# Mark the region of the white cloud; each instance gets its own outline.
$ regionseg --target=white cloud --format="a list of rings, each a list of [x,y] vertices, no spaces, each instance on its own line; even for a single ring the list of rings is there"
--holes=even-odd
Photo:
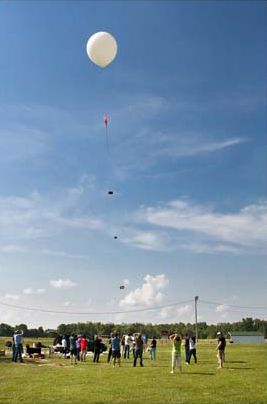
[[[35,290],[30,287],[23,289],[23,292],[22,293],[26,295],[40,295],[45,293],[45,289],[41,288],[39,288]]]
[[[234,310],[232,309],[234,308],[230,308],[227,304],[222,304],[215,307],[215,313],[217,313],[222,321],[226,321],[229,317],[229,313]]]
[[[161,309],[159,314],[162,319],[168,320],[173,322],[175,320],[173,319],[178,319],[177,322],[182,321],[181,318],[182,318],[187,322],[191,321],[191,316],[193,312],[193,308],[192,305],[188,304],[184,304],[184,305],[176,307],[172,306],[168,306]]]
[[[146,223],[164,228],[168,228],[180,232],[186,232],[198,236],[198,245],[199,243],[199,237],[202,236],[210,241],[221,243],[212,247],[220,251],[237,252],[236,248],[239,246],[244,247],[259,248],[263,249],[266,244],[267,238],[267,205],[266,201],[256,204],[247,206],[239,211],[234,213],[223,213],[215,212],[209,207],[193,204],[187,201],[177,199],[157,208],[151,207],[142,210],[143,219]],[[221,242],[227,243],[226,245],[222,245]],[[192,236],[191,243],[195,239]]]
[[[16,245],[2,245],[4,246],[0,246],[0,251],[3,253],[11,254],[16,253],[24,253],[28,251],[25,247],[20,246]]]
[[[83,174],[80,178],[78,182],[77,186],[67,189],[67,193],[72,201],[74,197],[75,198],[78,199],[82,196],[89,190],[94,190],[95,186],[96,178],[94,175]]]
[[[167,287],[169,283],[169,281],[164,274],[154,276],[150,275],[145,275],[143,285],[139,288],[137,288],[133,291],[129,292],[119,303],[121,307],[130,306],[152,306],[159,303],[163,300],[164,294],[160,292]]]
[[[263,201],[249,205],[236,212],[217,212],[209,206],[199,205],[183,199],[178,199],[155,207],[144,207],[138,212],[127,216],[127,234],[120,238],[121,242],[144,250],[155,251],[172,251],[182,249],[191,251],[200,254],[224,253],[235,254],[244,254],[252,251],[264,253],[267,239],[267,202]],[[42,198],[39,193],[35,192],[27,198],[17,197],[0,197],[0,226],[5,238],[10,244],[0,246],[0,251],[7,253],[23,253],[49,255],[72,259],[89,260],[87,255],[47,249],[36,250],[14,244],[44,237],[54,237],[66,230],[86,230],[90,232],[96,230],[105,234],[109,233],[112,223],[107,220],[88,214],[78,215],[74,214],[78,200],[74,200],[72,206],[71,198],[64,206],[64,197],[68,192],[62,194],[62,200],[56,202],[51,199]],[[138,229],[138,225],[142,225],[142,229]],[[131,227],[130,219],[135,228]]]
[[[68,259],[79,260],[86,260],[84,261],[90,260],[90,257],[88,255],[80,254],[66,253],[68,252],[60,251],[45,249],[41,249],[43,250],[32,251],[33,253],[45,255],[50,256],[60,257]]]
[[[215,244],[211,242],[209,243],[204,243],[190,242],[186,243],[179,243],[179,248],[182,249],[186,250],[191,251],[198,254],[207,254],[224,253],[224,252],[233,254],[238,255],[246,252],[246,250],[242,248],[235,246],[219,244]]]
[[[155,153],[155,155],[162,156],[191,157],[198,155],[215,152],[247,142],[249,140],[243,138],[235,137],[219,140],[215,142],[208,137],[204,137],[197,134],[185,134],[178,136],[178,142],[177,139],[177,134],[168,134],[168,136],[161,136],[161,146]]]
[[[21,297],[19,295],[15,294],[6,293],[4,296],[4,299],[9,300],[17,300]]]
[[[68,229],[100,230],[104,229],[105,225],[101,220],[89,213],[81,215],[76,215],[77,201],[77,195],[71,197],[68,188],[61,195],[47,197],[41,196],[38,192],[34,192],[27,197],[18,197],[14,196],[4,197],[0,197],[0,226],[2,231],[5,236],[5,240],[22,240],[37,239],[45,237],[57,235]]]
[[[215,312],[218,313],[223,313],[228,312],[230,308],[229,307],[229,306],[225,304],[220,304],[222,305],[218,305],[215,309]]]
[[[90,256],[82,254],[78,254],[62,251],[46,249],[35,249],[22,246],[18,245],[2,245],[4,246],[0,246],[0,251],[3,253],[8,254],[12,254],[16,253],[21,254],[28,254],[60,257],[68,259],[79,260],[90,260]]]
[[[26,160],[31,160],[40,156],[48,152],[50,148],[47,141],[47,133],[44,132],[34,127],[30,127],[23,124],[11,125],[13,126],[0,127],[0,133],[1,163],[6,162],[11,163],[18,162],[22,162]]]
[[[62,279],[60,278],[56,280],[50,280],[50,285],[55,288],[58,289],[69,289],[75,287],[77,284],[69,279]]]
[[[134,232],[129,229],[128,234],[128,236],[123,238],[122,242],[132,245],[145,250],[155,250],[159,251],[166,250],[168,237],[167,235],[158,233],[160,232],[144,231],[136,231]]]

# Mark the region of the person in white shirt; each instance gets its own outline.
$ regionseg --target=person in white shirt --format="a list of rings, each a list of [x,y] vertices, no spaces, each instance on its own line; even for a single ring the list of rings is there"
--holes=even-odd
[[[68,347],[68,345],[67,340],[65,336],[63,336],[61,344],[62,344],[63,350],[63,354],[65,358],[67,353]]]
[[[196,340],[194,336],[189,338],[189,353],[188,364],[190,364],[191,357],[193,356],[195,361],[195,363],[197,363],[196,350]]]
[[[131,341],[131,337],[129,334],[125,336],[124,354],[124,359],[129,359],[130,347]]]
[[[17,330],[14,335],[13,337],[14,343],[15,353],[14,358],[14,362],[17,362],[18,357],[21,363],[23,362],[22,358],[23,348],[23,331],[21,330]]]

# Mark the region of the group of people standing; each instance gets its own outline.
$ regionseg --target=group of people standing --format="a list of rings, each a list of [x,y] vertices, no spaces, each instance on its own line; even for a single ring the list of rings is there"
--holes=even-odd
[[[170,336],[169,338],[172,342],[172,368],[171,373],[173,374],[177,366],[181,373],[182,370],[181,350],[182,344],[182,338],[180,334],[176,333]],[[185,361],[186,365],[190,365],[190,361],[192,356],[194,357],[195,364],[197,363],[196,348],[196,337],[185,334],[184,340],[185,356]],[[218,368],[222,369],[225,361],[225,354],[226,340],[221,331],[217,332],[218,337],[216,350],[217,352]]]
[[[112,334],[109,341],[109,349],[107,361],[109,363],[112,356],[113,367],[115,367],[116,359],[120,367],[121,363],[121,356],[125,359],[129,359],[131,351],[133,355],[133,367],[136,367],[138,360],[141,367],[143,367],[143,353],[147,347],[147,340],[146,336],[140,333],[133,335],[128,334],[123,336],[120,340],[118,333]],[[156,360],[156,348],[157,342],[154,336],[149,347],[150,356],[151,360]]]
[[[77,364],[77,361],[84,362],[86,361],[86,357],[89,347],[90,342],[85,335],[79,335],[71,334],[71,336],[64,336],[56,341],[54,341],[56,348],[60,347],[62,354],[65,358],[69,352],[71,364]],[[102,340],[99,335],[96,335],[94,339],[93,345],[93,349],[94,355],[93,362],[99,362],[99,358],[101,353],[101,349],[103,345]]]
[[[169,338],[172,342],[172,368],[171,373],[173,374],[175,370],[176,366],[180,371],[181,373],[182,369],[181,349],[182,345],[182,338],[180,334],[178,333],[173,333]],[[196,339],[194,336],[190,336],[186,333],[184,338],[185,358],[185,362],[189,366],[192,355],[194,357],[195,363],[197,363],[196,348]]]
[[[156,360],[157,341],[154,336],[150,341],[149,347],[147,344],[147,337],[141,333],[132,335],[128,334],[120,338],[118,333],[112,333],[108,341],[108,351],[107,362],[109,363],[112,357],[113,368],[118,362],[118,366],[121,366],[121,357],[129,360],[131,351],[133,355],[133,368],[139,363],[143,368],[143,352],[148,351],[151,360]],[[175,373],[175,367],[182,371],[181,349],[183,344],[185,351],[185,361],[186,365],[190,365],[191,358],[193,356],[195,364],[197,363],[196,346],[196,337],[185,334],[183,343],[183,337],[178,333],[174,333],[168,337],[172,343],[172,350],[171,373]],[[85,335],[77,335],[73,334],[69,337],[63,336],[58,344],[61,348],[64,356],[69,352],[70,356],[71,364],[77,364],[77,361],[85,362],[89,346],[89,342]],[[12,361],[16,362],[18,361],[23,362],[22,354],[23,352],[23,331],[17,330],[13,336],[13,350]],[[217,333],[218,339],[216,349],[219,368],[223,368],[225,360],[225,354],[226,340],[221,331]],[[94,352],[93,362],[98,363],[104,345],[100,336],[96,335],[94,339],[93,353]]]
[[[69,348],[71,364],[77,364],[77,360],[85,363],[87,351],[88,345],[88,340],[87,340],[85,335],[80,336],[82,335],[77,336],[73,333],[69,338]],[[65,356],[68,349],[68,342],[66,338],[67,337],[63,337],[62,342],[63,348],[64,346],[64,350]]]
[[[128,359],[130,358],[130,351],[133,355],[133,366],[136,366],[138,359],[139,359],[140,366],[143,366],[143,353],[147,347],[147,337],[141,333],[132,335],[131,334],[123,335],[121,339],[118,333],[112,333],[108,339],[108,350],[107,363],[112,359],[113,367],[117,363],[121,366],[121,358]],[[72,364],[77,364],[77,360],[83,362],[86,360],[86,355],[89,349],[89,345],[92,341],[88,340],[85,335],[77,335],[73,334],[70,336],[65,336],[59,337],[54,341],[54,345],[57,350],[60,349],[61,354],[66,358],[68,353]],[[96,335],[93,342],[93,349],[90,345],[90,347],[94,354],[93,360],[94,364],[99,362],[100,355],[106,348],[100,336]],[[156,348],[157,342],[155,338],[153,337],[150,348],[149,348],[151,360],[156,360]]]

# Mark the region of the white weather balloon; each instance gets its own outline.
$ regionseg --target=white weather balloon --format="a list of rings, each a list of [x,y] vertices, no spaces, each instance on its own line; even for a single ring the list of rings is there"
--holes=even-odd
[[[117,52],[117,43],[114,37],[110,34],[106,32],[97,32],[88,39],[87,46],[87,52],[88,56],[92,62],[99,66],[103,68],[107,66],[115,59]]]

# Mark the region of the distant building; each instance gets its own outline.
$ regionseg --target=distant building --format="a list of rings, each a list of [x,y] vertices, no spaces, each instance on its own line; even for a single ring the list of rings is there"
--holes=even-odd
[[[233,332],[229,333],[230,338],[230,342],[237,343],[249,344],[253,344],[264,343],[265,339],[264,338],[264,334],[260,332],[248,332],[236,331],[238,332]]]
[[[51,337],[55,337],[57,334],[57,330],[50,329],[46,329],[44,332],[45,332],[45,334],[49,335]]]
[[[167,330],[163,330],[160,332],[161,340],[168,340],[168,338],[169,334]]]

